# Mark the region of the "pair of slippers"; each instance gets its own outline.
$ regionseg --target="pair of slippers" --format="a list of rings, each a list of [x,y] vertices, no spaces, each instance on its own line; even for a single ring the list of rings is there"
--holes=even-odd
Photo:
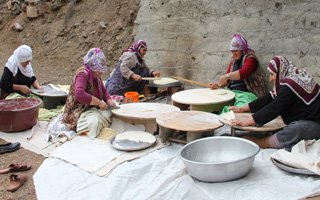
[[[27,181],[28,177],[24,174],[19,173],[15,173],[10,175],[10,181],[7,191],[14,192],[17,190]],[[15,172],[26,171],[31,169],[31,165],[17,164],[11,164],[7,167],[9,168],[2,169],[0,170],[0,174],[12,173]]]

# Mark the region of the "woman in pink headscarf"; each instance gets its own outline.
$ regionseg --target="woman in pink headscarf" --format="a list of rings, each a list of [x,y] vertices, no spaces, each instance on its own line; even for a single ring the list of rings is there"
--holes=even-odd
[[[236,125],[245,126],[262,126],[280,115],[284,121],[288,126],[277,132],[271,136],[261,138],[257,138],[248,136],[246,138],[255,142],[262,148],[290,148],[301,140],[316,139],[320,139],[320,96],[319,98],[320,88],[319,84],[315,82],[313,78],[303,70],[296,68],[284,57],[280,56],[276,56],[269,62],[268,69],[270,75],[270,79],[274,84],[274,89],[268,94],[244,106],[238,107],[231,107],[229,108],[235,112],[251,112],[255,114],[242,121],[236,119],[232,122]]]
[[[231,42],[230,49],[232,56],[230,63],[225,74],[220,77],[218,82],[214,82],[209,84],[212,89],[215,89],[223,87],[227,87],[235,93],[235,100],[234,105],[240,106],[248,103],[256,99],[256,96],[263,96],[266,92],[266,87],[264,78],[264,74],[259,66],[259,62],[252,49],[250,49],[246,39],[239,34],[235,34]],[[223,112],[229,111],[229,109],[226,105],[222,111]]]
[[[93,138],[100,134],[101,129],[110,125],[111,121],[110,116],[111,114],[109,110],[106,110],[109,106],[112,107],[116,105],[111,99],[105,87],[101,78],[101,75],[107,72],[107,65],[104,53],[98,48],[91,48],[83,59],[84,66],[78,69],[75,76],[71,82],[69,94],[67,99],[63,116],[63,121],[69,129],[76,131],[79,134],[86,134],[92,138]]]
[[[137,91],[138,93],[142,93],[146,84],[149,81],[142,80],[143,77],[160,77],[160,71],[150,70],[146,64],[144,58],[146,54],[147,50],[147,45],[144,40],[140,40],[135,42],[132,46],[123,53],[115,67],[110,77],[107,81],[106,86],[108,90],[111,95],[124,95],[125,92],[132,91]]]

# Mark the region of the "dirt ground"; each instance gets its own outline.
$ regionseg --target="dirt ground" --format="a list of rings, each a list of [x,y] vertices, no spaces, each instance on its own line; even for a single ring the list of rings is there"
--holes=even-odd
[[[0,169],[6,169],[10,164],[15,163],[25,164],[32,165],[32,169],[24,172],[18,172],[24,174],[28,176],[28,179],[26,183],[14,193],[9,192],[6,190],[9,184],[10,180],[10,173],[6,174],[0,174],[0,199],[5,200],[30,200],[37,199],[34,186],[32,177],[44,160],[45,159],[43,156],[39,155],[27,150],[20,148],[19,150],[12,152],[0,154]],[[1,139],[0,140],[0,144],[4,144],[7,142]]]
[[[29,19],[24,11],[17,15],[7,8],[6,4],[7,0],[0,0],[0,41],[1,45],[0,54],[0,75],[2,74],[5,63],[14,50],[23,43],[32,46],[33,50],[33,59],[32,64],[38,80],[42,83],[65,84],[70,84],[72,78],[76,69],[82,65],[82,58],[91,47],[100,47],[106,55],[108,62],[108,72],[110,73],[118,59],[121,55],[122,51],[129,47],[133,41],[134,37],[134,23],[139,7],[140,0],[121,1],[105,0],[90,0],[76,1],[75,5],[65,0],[45,1],[41,1],[37,7],[41,16],[35,19]],[[30,200],[37,199],[32,177],[45,158],[27,150],[20,148],[19,150],[11,153],[0,154],[0,169],[5,168],[12,163],[26,163],[32,165],[32,169],[24,173],[29,177],[28,182],[17,191],[13,193],[5,191],[9,183],[9,174],[0,174],[0,200]],[[16,22],[23,26],[23,30],[19,32],[12,30],[12,25]],[[0,144],[7,143],[0,139]]]

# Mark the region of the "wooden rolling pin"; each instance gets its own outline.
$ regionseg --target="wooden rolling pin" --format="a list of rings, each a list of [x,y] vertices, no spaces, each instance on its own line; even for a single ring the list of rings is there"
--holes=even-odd
[[[191,80],[187,79],[177,76],[171,76],[171,77],[180,81],[188,83],[192,85],[195,85],[203,87],[208,87],[209,89],[209,84],[204,83]]]

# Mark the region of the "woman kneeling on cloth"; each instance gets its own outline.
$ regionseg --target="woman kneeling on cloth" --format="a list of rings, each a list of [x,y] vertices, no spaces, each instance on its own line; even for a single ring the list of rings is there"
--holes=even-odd
[[[145,62],[144,57],[147,51],[147,45],[144,40],[140,40],[135,43],[123,53],[110,76],[110,77],[107,81],[106,86],[110,95],[124,95],[125,92],[131,91],[135,91],[139,93],[143,92],[145,88],[144,88],[148,81],[141,79],[144,77],[160,77],[160,71],[150,70]]]
[[[40,85],[35,75],[31,64],[32,56],[32,48],[26,45],[21,45],[16,49],[10,57],[5,65],[4,71],[2,75],[0,84],[1,92],[0,99],[11,98],[23,96],[20,95],[26,96],[31,94],[31,91],[30,87],[32,86],[36,89],[44,89]]]
[[[116,105],[111,99],[105,87],[101,78],[102,74],[107,72],[106,58],[103,52],[98,48],[91,48],[83,59],[84,66],[79,68],[70,86],[69,94],[66,103],[62,121],[65,123],[68,128],[77,132],[77,134],[86,134],[90,137],[93,138],[99,135],[102,128],[111,126],[111,114],[109,110],[105,110],[110,106],[114,106]]]
[[[288,126],[270,136],[259,138],[251,136],[246,136],[244,137],[256,143],[262,148],[283,148],[290,149],[297,143],[302,140],[316,139],[320,139],[320,96],[319,98],[320,89],[319,84],[315,82],[313,78],[303,70],[295,67],[284,57],[276,56],[270,62],[268,66],[268,70],[270,74],[270,79],[274,84],[274,89],[268,94],[244,106],[239,107],[233,106],[229,108],[235,112],[251,112],[255,114],[242,121],[236,119],[232,121],[234,125],[247,126],[262,126],[280,115],[284,122]]]
[[[264,74],[259,64],[258,58],[255,55],[254,50],[250,49],[246,39],[242,36],[236,33],[231,41],[230,48],[232,55],[230,63],[225,74],[219,77],[219,81],[213,82],[209,84],[211,89],[215,89],[225,87],[227,87],[235,93],[235,101],[234,105],[239,106],[244,105],[254,100],[258,97],[262,96],[266,94],[266,87],[264,78]],[[223,112],[229,111],[229,107],[224,107]]]

